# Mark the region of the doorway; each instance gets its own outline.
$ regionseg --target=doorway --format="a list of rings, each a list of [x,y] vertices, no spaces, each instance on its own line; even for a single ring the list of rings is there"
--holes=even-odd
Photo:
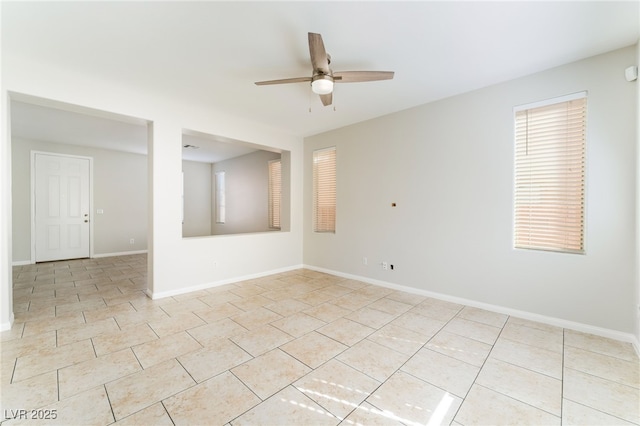
[[[91,183],[92,158],[33,151],[32,156],[32,180],[33,184],[32,221],[33,231],[32,258],[37,262],[84,258],[91,257]]]

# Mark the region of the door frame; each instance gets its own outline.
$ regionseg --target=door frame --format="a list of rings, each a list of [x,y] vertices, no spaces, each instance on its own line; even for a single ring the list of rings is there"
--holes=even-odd
[[[89,258],[94,258],[94,245],[93,196],[93,157],[67,154],[52,152],[35,150],[31,150],[30,153],[30,181],[31,179],[30,187],[31,241],[31,264],[36,264],[36,218],[35,211],[36,175],[36,168],[35,163],[36,155],[40,154],[71,158],[84,159],[89,161],[89,209],[90,213],[89,218]]]

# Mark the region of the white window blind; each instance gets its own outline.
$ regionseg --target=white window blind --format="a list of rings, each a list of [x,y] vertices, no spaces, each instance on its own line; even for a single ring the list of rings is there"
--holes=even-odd
[[[280,215],[281,205],[281,160],[273,160],[268,163],[269,184],[268,182],[268,200],[269,222],[269,228],[280,229],[281,227]]]
[[[313,156],[313,211],[314,217],[313,230],[316,232],[335,232],[336,210],[336,149],[334,147],[325,149],[314,151]]]
[[[216,223],[225,223],[226,217],[226,194],[225,175],[225,171],[215,172],[215,207]]]
[[[584,253],[585,146],[586,124],[586,98],[584,94],[575,99],[515,111],[515,248],[550,250],[577,253]]]

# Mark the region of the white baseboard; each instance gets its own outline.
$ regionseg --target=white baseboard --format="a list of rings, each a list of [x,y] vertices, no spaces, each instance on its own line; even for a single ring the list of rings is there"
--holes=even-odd
[[[371,284],[419,295],[433,298],[504,314],[559,327],[631,343],[640,358],[640,341],[637,336],[632,334],[562,319],[496,305],[489,304],[472,300],[405,286],[361,276],[350,274],[328,269],[304,264],[304,268],[334,275],[349,279],[353,279]]]
[[[0,323],[0,332],[5,331],[7,331],[11,329],[14,322],[14,315],[12,312],[11,314],[8,322],[2,323]]]
[[[134,250],[136,251],[131,251],[119,252],[109,253],[93,254],[92,258],[102,258],[107,257],[122,256],[138,254],[144,254],[148,253],[148,250]]]
[[[152,292],[147,289],[146,293],[148,297],[155,300],[187,293],[216,287],[237,282],[253,279],[290,271],[303,268],[303,265],[295,265],[286,267],[275,269],[247,275],[230,278],[218,281],[205,283],[179,289],[161,292]]]
[[[134,251],[117,252],[111,253],[107,253],[93,254],[92,258],[101,258],[118,256],[122,256],[138,254],[144,254],[148,253],[148,250],[136,250]],[[31,265],[36,263],[31,260],[22,260],[18,261],[13,261],[11,266],[18,266]]]

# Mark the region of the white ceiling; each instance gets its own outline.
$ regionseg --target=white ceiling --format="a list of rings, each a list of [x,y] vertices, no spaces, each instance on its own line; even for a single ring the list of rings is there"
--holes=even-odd
[[[143,93],[150,90],[162,96],[220,110],[297,135],[307,136],[512,79],[636,43],[640,35],[640,10],[638,1],[500,2],[396,2],[209,2],[2,2],[2,39],[3,61],[15,55],[36,58],[40,61],[112,81]],[[256,87],[255,81],[311,75],[306,32],[321,32],[334,70],[395,70],[395,79],[388,81],[335,85],[334,107],[323,107],[306,83]],[[71,127],[58,120],[43,118],[43,110],[23,108],[24,116],[12,116],[26,126],[13,126],[13,132],[32,131],[50,135]],[[114,142],[119,130],[103,129],[92,135]]]

